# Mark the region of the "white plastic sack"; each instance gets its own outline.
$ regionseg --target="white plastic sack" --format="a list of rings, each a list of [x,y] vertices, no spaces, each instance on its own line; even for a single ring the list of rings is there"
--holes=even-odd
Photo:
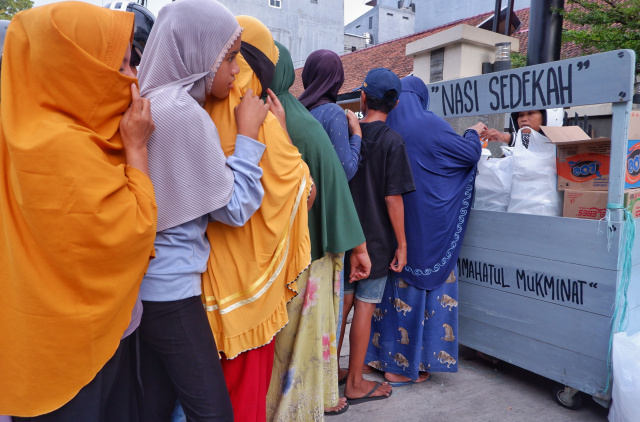
[[[546,137],[535,131],[531,130],[528,149],[522,144],[521,135],[522,129],[516,134],[516,143],[514,149],[514,157],[511,196],[508,208],[508,212],[542,215],[562,216],[563,201],[562,192],[557,192],[556,147]]]
[[[624,331],[613,335],[612,357],[613,375],[612,402],[608,417],[609,422],[629,422],[638,421],[640,417],[640,332],[628,337]]]
[[[513,153],[512,148],[506,147],[501,147],[506,157],[500,158],[491,158],[488,150],[483,150],[481,157],[478,163],[478,172],[475,183],[475,192],[474,209],[496,211],[507,211],[510,199],[513,164]]]

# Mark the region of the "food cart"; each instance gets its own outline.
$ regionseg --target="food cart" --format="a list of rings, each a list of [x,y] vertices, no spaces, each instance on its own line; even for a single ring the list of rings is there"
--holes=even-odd
[[[479,210],[472,210],[458,263],[459,275],[459,342],[464,345],[560,383],[554,392],[556,400],[566,408],[580,407],[580,392],[588,394],[605,407],[610,404],[611,376],[608,362],[615,310],[621,311],[624,300],[628,303],[626,332],[632,334],[640,330],[640,247],[631,248],[623,242],[629,235],[622,208],[627,156],[628,126],[634,82],[635,54],[630,50],[619,50],[490,74],[429,84],[432,111],[444,118],[472,116],[593,104],[612,103],[612,123],[610,171],[608,194],[610,222]],[[623,263],[631,258],[633,266],[625,272]],[[626,295],[624,286],[631,277]]]

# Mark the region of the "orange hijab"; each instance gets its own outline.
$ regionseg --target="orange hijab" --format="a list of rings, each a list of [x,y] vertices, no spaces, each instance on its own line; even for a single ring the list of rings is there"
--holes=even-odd
[[[211,250],[207,271],[203,275],[203,294],[208,315],[218,348],[230,359],[242,352],[267,344],[288,321],[286,303],[297,294],[295,280],[310,263],[310,246],[306,203],[311,185],[309,171],[296,147],[291,144],[275,116],[269,113],[259,132],[259,141],[267,144],[260,165],[264,172],[262,182],[265,192],[261,207],[243,227],[236,228],[212,222],[207,229]],[[219,100],[209,97],[205,106],[219,131],[222,148],[227,156],[233,153],[237,131],[234,110],[249,87],[258,95],[263,91],[258,78],[243,58],[238,56],[240,72],[236,77],[234,88],[227,99]],[[255,18],[241,16],[236,18],[243,29],[242,40],[261,50],[275,66],[278,58],[278,51],[269,30]]]
[[[114,354],[129,323],[142,278],[152,252],[155,233],[156,209],[151,180],[141,172],[124,164],[125,156],[119,134],[119,123],[131,100],[130,84],[136,81],[118,72],[132,33],[134,15],[78,2],[63,2],[36,8],[16,14],[6,35],[2,70],[0,112],[0,344],[0,414],[35,416],[51,412],[69,401],[87,384]]]

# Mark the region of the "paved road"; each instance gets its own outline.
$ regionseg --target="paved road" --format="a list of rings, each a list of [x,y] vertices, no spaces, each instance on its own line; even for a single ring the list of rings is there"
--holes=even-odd
[[[514,366],[501,362],[496,365],[478,357],[474,350],[461,346],[459,358],[459,371],[455,373],[435,373],[427,382],[406,387],[395,388],[393,394],[389,399],[354,405],[343,415],[326,417],[325,420],[333,422],[376,422],[380,421],[399,422],[427,421],[432,422],[606,422],[608,410],[595,403],[588,395],[584,397],[585,406],[576,411],[565,409],[554,402],[551,392],[554,382]],[[348,344],[345,340],[341,358],[342,367],[347,367]],[[364,376],[370,379],[383,380],[379,372]]]

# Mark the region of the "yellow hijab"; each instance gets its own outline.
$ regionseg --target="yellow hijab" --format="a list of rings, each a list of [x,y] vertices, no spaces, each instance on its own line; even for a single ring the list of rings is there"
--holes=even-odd
[[[151,180],[141,172],[124,164],[125,156],[119,134],[119,122],[131,99],[130,84],[136,81],[118,72],[132,33],[134,15],[78,2],[63,2],[36,8],[16,14],[6,35],[2,70],[0,112],[0,380],[0,414],[35,416],[50,412],[64,405],[87,384],[113,355],[130,320],[140,283],[152,252],[155,233],[156,209]]]
[[[212,222],[207,229],[211,250],[207,271],[203,275],[203,294],[209,319],[219,350],[231,359],[242,352],[267,344],[288,321],[286,303],[297,294],[295,282],[298,276],[310,263],[310,247],[306,203],[311,185],[309,171],[296,147],[291,144],[275,116],[269,113],[260,131],[258,140],[267,146],[260,165],[264,172],[262,182],[265,192],[261,207],[243,227],[236,228]],[[227,99],[219,100],[209,97],[205,106],[219,131],[222,147],[227,156],[233,153],[237,131],[234,110],[249,87],[258,95],[263,91],[258,78],[243,58],[238,56],[240,72],[236,77],[234,88]],[[243,29],[242,40],[261,50],[275,66],[278,58],[278,51],[269,30],[255,18],[241,16],[236,18]]]

